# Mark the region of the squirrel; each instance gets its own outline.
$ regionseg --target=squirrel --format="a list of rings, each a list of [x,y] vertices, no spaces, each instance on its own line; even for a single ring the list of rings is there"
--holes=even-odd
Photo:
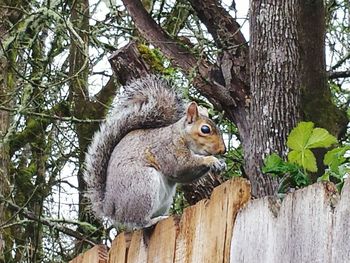
[[[98,218],[108,217],[116,224],[121,224],[129,228],[140,228],[152,226],[166,216],[171,206],[177,183],[189,183],[211,171],[218,173],[227,168],[224,161],[213,156],[225,153],[226,149],[221,132],[212,120],[206,114],[201,112],[196,102],[191,102],[186,108],[184,102],[179,95],[167,82],[156,76],[150,75],[134,81],[126,86],[114,109],[94,136],[86,154],[85,171],[84,177],[88,185],[87,195],[91,202],[93,211]]]

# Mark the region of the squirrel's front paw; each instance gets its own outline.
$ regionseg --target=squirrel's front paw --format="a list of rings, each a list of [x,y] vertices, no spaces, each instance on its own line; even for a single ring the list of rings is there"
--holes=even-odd
[[[210,168],[210,169],[213,173],[218,174],[225,170],[226,168],[226,164],[224,160],[222,159],[218,159],[214,158],[216,159],[215,162],[213,162]]]

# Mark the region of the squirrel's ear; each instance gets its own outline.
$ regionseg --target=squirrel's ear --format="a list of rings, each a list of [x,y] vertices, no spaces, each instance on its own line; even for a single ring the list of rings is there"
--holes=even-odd
[[[199,115],[198,111],[198,107],[196,102],[191,102],[188,107],[187,109],[186,118],[188,124],[190,124],[194,122],[198,119]]]

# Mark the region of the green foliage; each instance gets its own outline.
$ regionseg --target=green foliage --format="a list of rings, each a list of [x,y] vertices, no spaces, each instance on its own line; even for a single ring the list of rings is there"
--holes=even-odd
[[[304,173],[302,167],[294,163],[284,161],[281,157],[274,153],[267,157],[264,161],[264,166],[262,170],[263,173],[271,174],[272,176],[276,176],[281,177],[280,185],[279,188],[279,192],[287,192],[289,188],[303,187],[308,185],[311,183],[308,175]]]
[[[184,194],[178,186],[176,192],[173,203],[170,209],[170,214],[181,214],[185,208],[189,206],[189,205],[184,196]]]
[[[313,172],[317,172],[316,158],[313,153],[310,149],[319,148],[326,148],[337,142],[337,139],[333,136],[329,134],[327,130],[320,128],[314,128],[314,123],[310,122],[300,122],[291,132],[288,137],[287,145],[291,150],[288,154],[288,162],[295,163],[301,166],[306,170]]]
[[[290,188],[298,188],[306,186],[312,183],[308,172],[317,172],[318,168],[316,162],[316,158],[312,150],[316,148],[327,148],[338,142],[337,139],[326,130],[321,128],[314,128],[314,123],[310,122],[301,122],[290,133],[287,140],[287,145],[291,151],[288,154],[288,161],[284,161],[281,157],[274,153],[266,157],[264,161],[264,167],[262,168],[262,172],[273,176],[277,176],[281,178],[279,192],[285,193]],[[345,146],[332,149],[325,154],[323,161],[327,168],[324,174],[318,179],[320,180],[334,181],[339,188],[343,185],[344,179],[349,171],[347,160],[345,156],[347,151],[350,150],[350,146]]]
[[[237,148],[231,147],[227,152],[225,155],[225,161],[227,166],[227,170],[223,173],[223,177],[226,179],[230,179],[230,178],[242,176],[243,166],[243,157],[242,148],[240,147]]]
[[[347,145],[342,147],[338,147],[329,151],[325,154],[323,162],[324,162],[324,164],[328,166],[328,168],[323,176],[320,177],[319,180],[331,181],[335,182],[338,189],[339,190],[340,190],[344,183],[344,178],[350,173],[350,169],[349,165],[348,158],[345,157],[347,153],[350,149],[350,145]]]
[[[231,122],[219,115],[220,122],[216,123],[220,126],[220,128],[226,136],[225,139],[227,146],[227,151],[225,155],[225,161],[227,165],[227,169],[222,175],[224,179],[228,179],[239,176],[242,176],[243,166],[243,151],[241,145],[236,142],[239,140],[237,127]]]

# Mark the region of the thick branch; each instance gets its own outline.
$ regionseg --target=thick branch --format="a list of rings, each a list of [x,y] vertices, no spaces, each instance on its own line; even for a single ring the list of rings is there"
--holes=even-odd
[[[200,61],[189,52],[189,50],[179,45],[155,22],[147,12],[140,1],[136,0],[123,0],[123,2],[132,17],[137,28],[145,39],[155,46],[159,48],[175,65],[179,67],[188,74],[192,74],[196,70],[198,74],[194,80],[194,84],[198,90],[212,102],[216,106],[222,109],[222,105],[228,105],[232,106],[236,105],[233,98],[230,95],[224,85],[224,80],[221,74],[216,74],[216,72],[212,72],[213,67],[204,61]],[[217,82],[220,85],[216,85]]]
[[[166,20],[163,24],[163,26],[167,32],[173,36],[176,36],[179,32],[184,26],[186,22],[188,17],[193,11],[190,5],[187,0],[177,0],[169,15]],[[160,19],[157,20],[160,21]]]
[[[106,84],[96,96],[96,103],[95,107],[97,111],[102,112],[100,111],[104,112],[104,110],[108,108],[110,103],[111,99],[115,97],[117,89],[115,82],[115,77],[113,76],[112,75]]]
[[[220,57],[220,65],[225,81],[226,87],[234,92],[239,94],[238,99],[243,100],[245,99],[245,95],[249,94],[249,65],[248,61],[249,57],[249,49],[246,40],[240,30],[241,27],[224,8],[220,5],[219,1],[215,0],[199,1],[201,0],[190,0],[192,8],[196,11],[197,15],[203,24],[205,24],[209,32],[213,37],[217,47],[221,48],[222,50]]]
[[[332,72],[328,72],[328,78],[331,79],[343,78],[347,78],[350,77],[350,70],[346,70],[348,71],[340,71]]]
[[[164,54],[168,57],[172,59],[175,64],[187,72],[190,72],[196,64],[196,60],[194,56],[188,50],[183,47],[178,45],[150,16],[145,9],[142,4],[139,0],[123,0],[123,2],[132,17],[135,24],[137,28],[140,32],[144,38],[145,38],[152,44],[161,49]]]
[[[114,73],[117,77],[120,84],[124,85],[132,79],[139,78],[148,74],[153,73],[151,67],[142,57],[135,42],[130,42],[129,44],[113,53],[109,59],[111,65]]]
[[[205,24],[210,34],[212,35],[217,46],[226,50],[229,49],[235,49],[239,46],[243,46],[244,51],[248,54],[248,49],[247,42],[244,37],[240,30],[240,26],[224,8],[220,5],[219,1],[213,0],[202,1],[198,0],[190,0],[192,7],[196,12],[201,22]]]

